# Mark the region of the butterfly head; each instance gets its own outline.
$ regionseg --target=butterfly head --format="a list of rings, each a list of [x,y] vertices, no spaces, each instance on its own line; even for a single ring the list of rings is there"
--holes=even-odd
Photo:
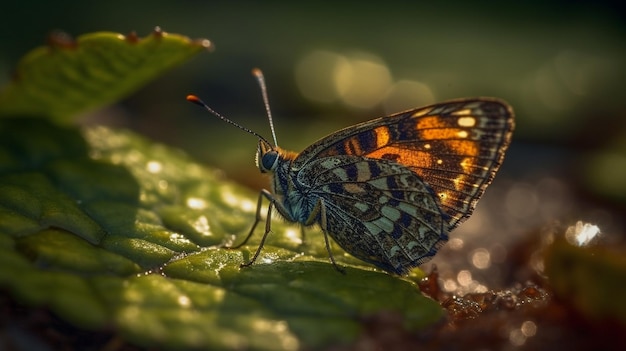
[[[269,142],[264,139],[259,139],[256,157],[256,163],[261,173],[274,172],[276,169],[279,162],[280,154],[276,147],[272,146]]]

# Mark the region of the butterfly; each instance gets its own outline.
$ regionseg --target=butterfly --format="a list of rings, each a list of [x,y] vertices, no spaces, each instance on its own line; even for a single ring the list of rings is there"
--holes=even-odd
[[[514,113],[509,104],[497,98],[477,98],[454,100],[405,111],[354,125],[330,134],[297,153],[282,149],[277,144],[263,74],[257,68],[253,72],[260,85],[274,141],[270,142],[260,135],[220,115],[194,95],[187,96],[187,100],[203,107],[219,118],[259,138],[256,159],[260,172],[271,174],[271,190],[262,190],[259,195],[255,221],[248,235],[238,248],[248,242],[261,218],[262,200],[269,201],[264,235],[254,256],[241,267],[250,266],[257,258],[271,229],[271,215],[274,208],[287,220],[305,226],[320,225],[331,263],[342,273],[331,252],[329,236],[347,252],[357,258],[393,274],[406,275],[413,268],[429,261],[447,241],[449,233],[471,215],[478,201],[500,167],[514,130]]]

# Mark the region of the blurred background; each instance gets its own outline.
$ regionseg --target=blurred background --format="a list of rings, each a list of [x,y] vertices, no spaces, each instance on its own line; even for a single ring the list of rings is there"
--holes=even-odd
[[[164,31],[212,40],[216,48],[163,76],[118,105],[83,116],[82,123],[124,127],[186,151],[201,163],[221,168],[230,177],[256,190],[268,185],[254,165],[255,138],[220,121],[185,101],[186,94],[198,94],[215,110],[271,139],[259,88],[249,71],[256,66],[265,72],[279,143],[284,148],[297,151],[339,128],[401,110],[459,97],[494,96],[507,100],[515,109],[517,128],[502,169],[478,206],[476,214],[455,233],[437,264],[454,256],[475,269],[470,275],[451,279],[451,289],[493,277],[493,268],[506,260],[508,245],[546,227],[574,225],[578,220],[598,226],[608,242],[621,240],[626,225],[626,15],[611,1],[532,1],[513,5],[492,1],[477,5],[462,1],[412,3],[395,1],[375,2],[304,2],[120,1],[91,2],[62,0],[9,2],[3,5],[3,19],[0,23],[0,82],[7,82],[18,58],[36,46],[44,44],[47,33],[58,28],[74,36],[93,31],[136,32],[142,38],[159,25]]]

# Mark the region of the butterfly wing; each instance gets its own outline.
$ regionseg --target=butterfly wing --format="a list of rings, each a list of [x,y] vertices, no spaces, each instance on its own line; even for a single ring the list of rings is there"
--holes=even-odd
[[[439,207],[436,194],[411,170],[395,162],[384,159],[378,160],[352,155],[338,155],[331,157],[325,157],[312,160],[306,165],[315,172],[298,172],[297,182],[305,192],[309,208],[321,200],[325,207],[327,231],[345,250],[360,259],[371,263],[385,270],[399,274],[405,274],[409,269],[429,260],[448,239],[446,218]]]
[[[490,98],[478,98],[445,102],[376,119],[343,129],[316,142],[299,154],[292,164],[292,168],[307,178],[309,172],[317,172],[312,162],[344,155],[363,157],[370,160],[384,160],[402,165],[419,177],[436,196],[437,204],[446,218],[448,231],[454,228],[471,214],[478,200],[494,177],[503,159],[505,151],[509,144],[514,126],[513,112],[510,106],[502,101]],[[385,175],[393,178],[393,173]]]

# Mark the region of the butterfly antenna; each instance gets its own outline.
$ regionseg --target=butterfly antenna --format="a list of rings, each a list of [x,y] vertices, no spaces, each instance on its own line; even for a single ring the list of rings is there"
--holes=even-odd
[[[208,111],[215,116],[228,123],[263,140],[267,142],[267,140],[263,137],[257,133],[231,120],[225,117],[217,112],[211,108],[199,98],[194,95],[187,95],[186,100],[198,105],[204,108]]]
[[[272,135],[274,141],[274,145],[276,146],[278,145],[274,127],[273,120],[270,108],[269,99],[268,100],[267,90],[264,77],[262,72],[259,68],[255,68],[251,71],[257,80],[261,90],[262,96],[266,111],[269,122]]]

